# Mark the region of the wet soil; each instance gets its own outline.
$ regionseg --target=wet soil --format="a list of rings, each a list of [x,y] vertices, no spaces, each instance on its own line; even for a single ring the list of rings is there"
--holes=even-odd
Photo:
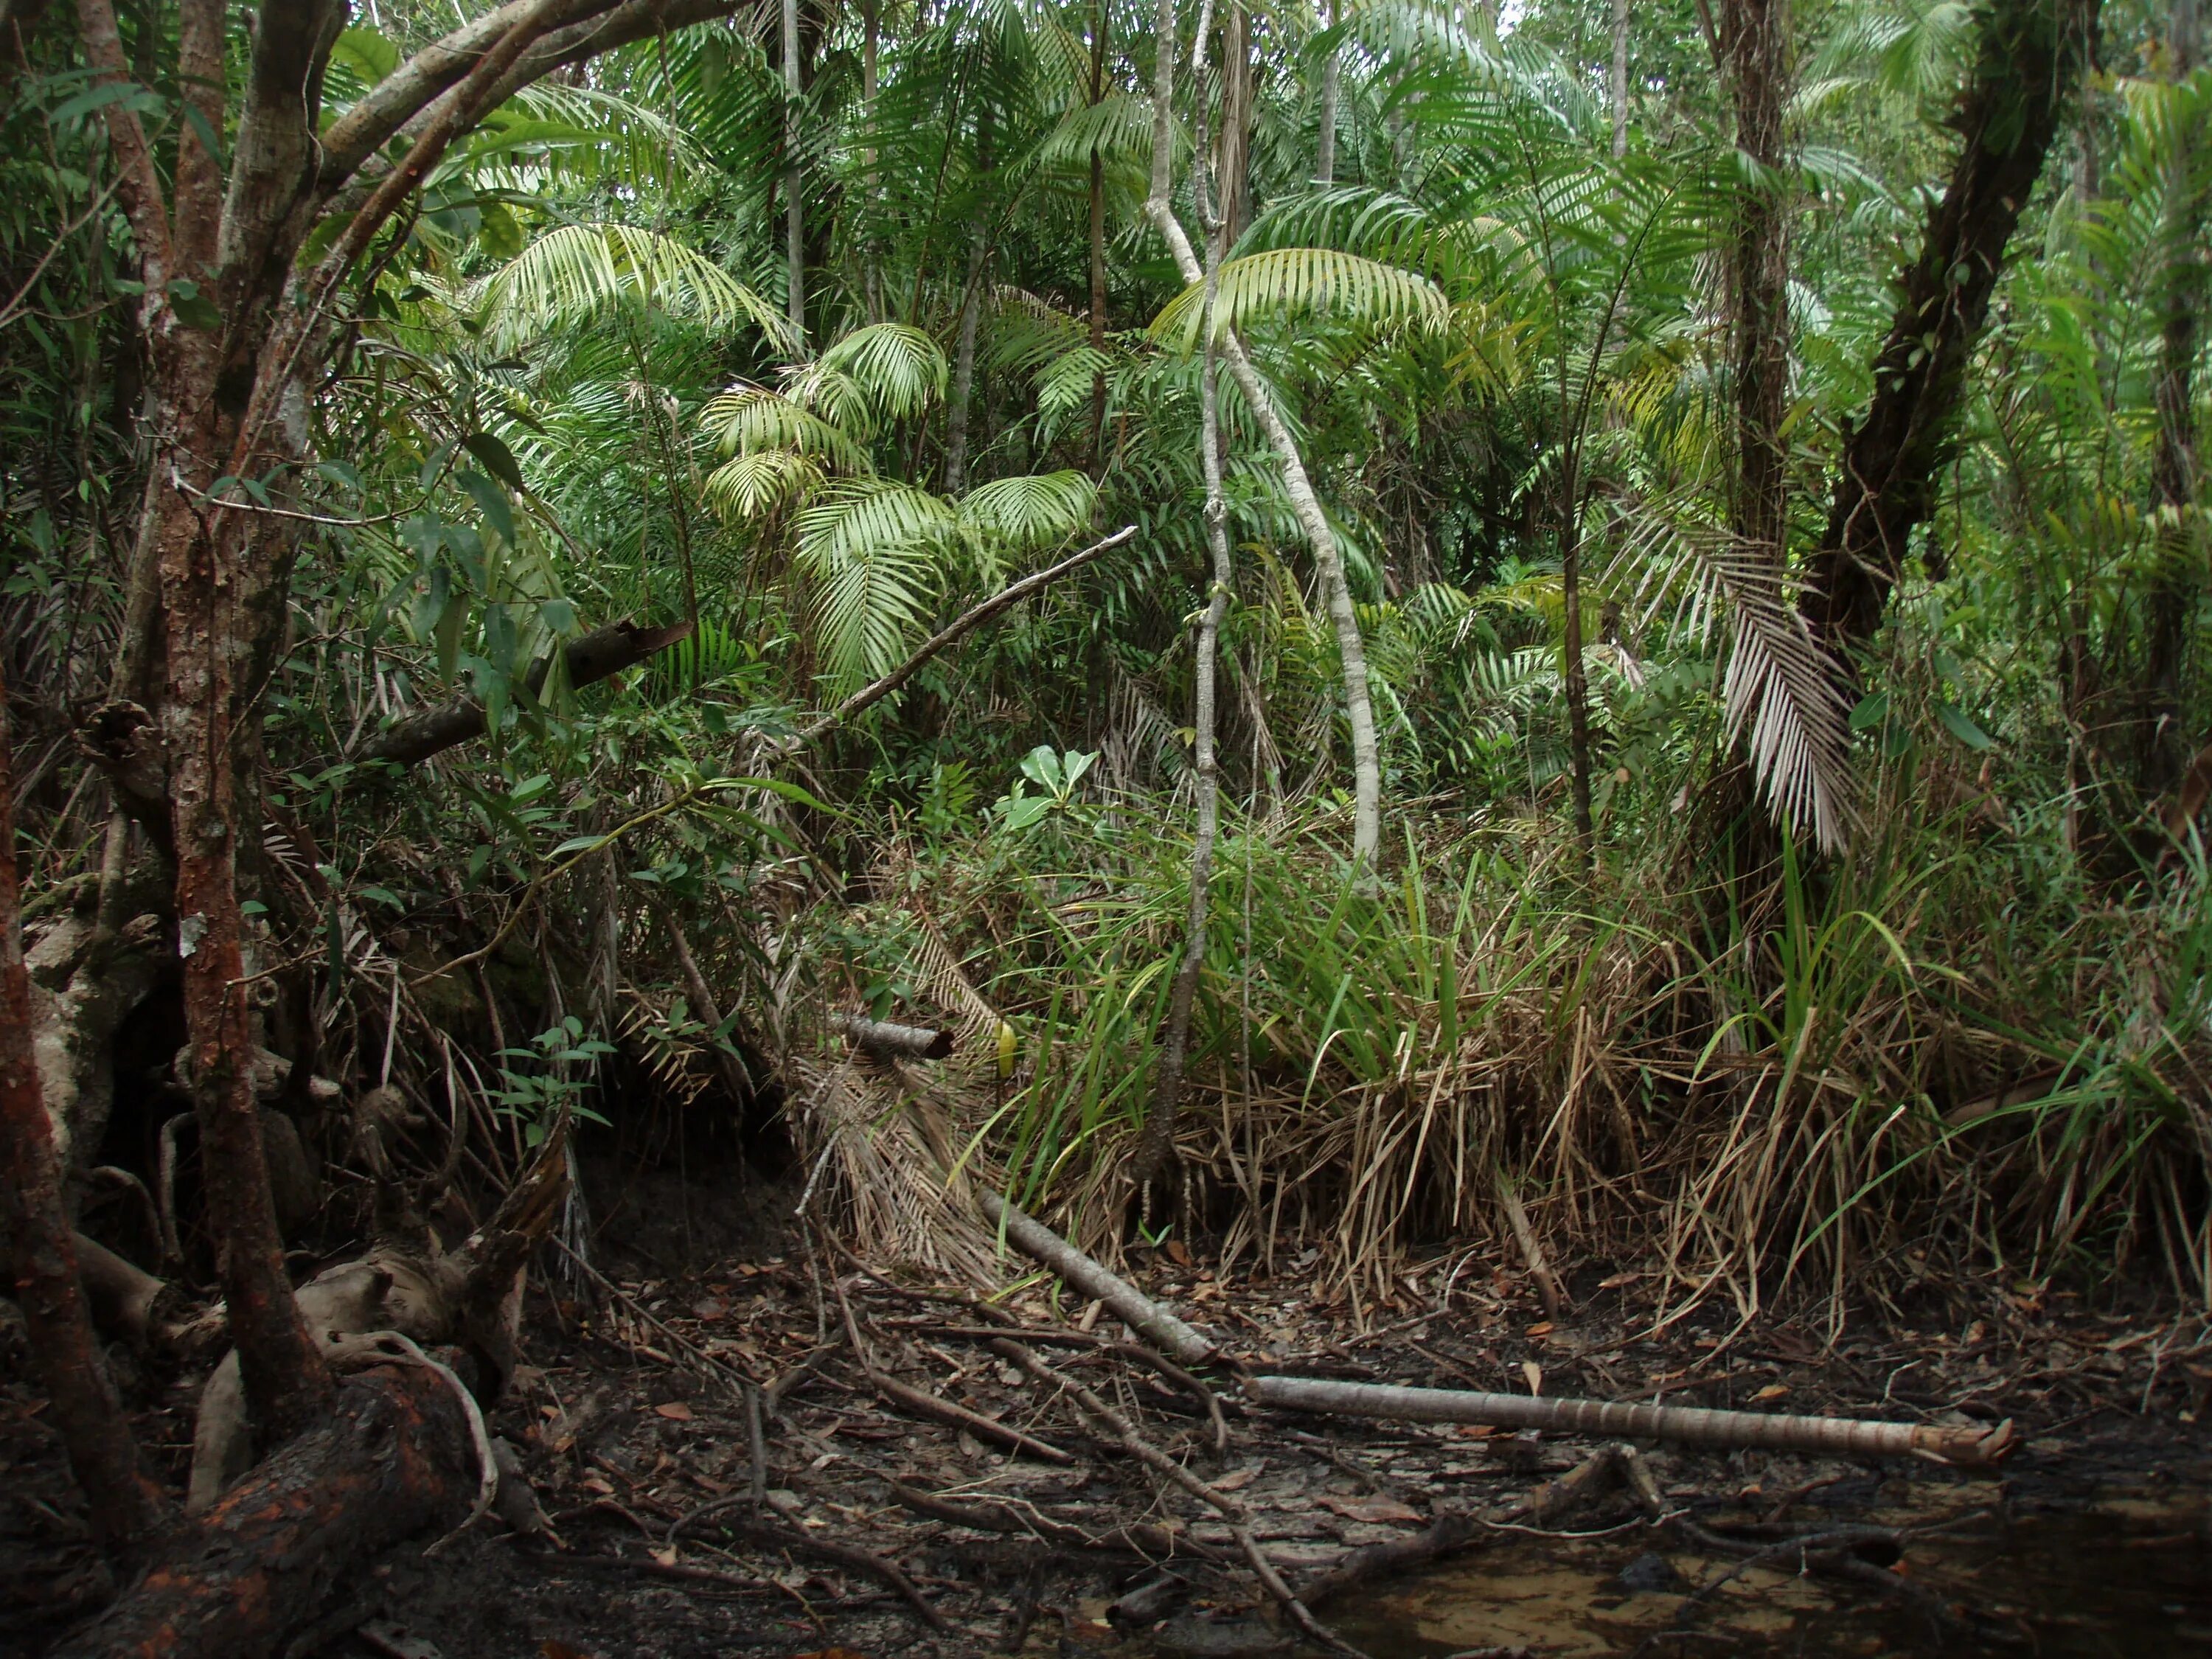
[[[736,1258],[681,1271],[665,1224],[644,1254],[603,1250],[605,1283],[557,1280],[532,1296],[528,1362],[490,1426],[516,1447],[551,1525],[527,1539],[489,1519],[428,1560],[417,1540],[370,1564],[297,1659],[758,1655],[1216,1655],[1291,1651],[1296,1645],[1212,1507],[1156,1480],[1065,1393],[1015,1369],[981,1332],[1012,1317],[1048,1364],[1114,1402],[1152,1443],[1237,1504],[1273,1566],[1294,1585],[1310,1583],[1364,1547],[1416,1538],[1446,1516],[1468,1516],[1467,1547],[1420,1571],[1360,1583],[1317,1609],[1344,1639],[1376,1659],[1489,1651],[1568,1656],[1873,1655],[1996,1651],[2106,1656],[2212,1651],[2212,1439],[2205,1428],[2212,1346],[2203,1321],[2011,1289],[1948,1286],[1883,1322],[1826,1328],[1775,1316],[1740,1331],[1711,1309],[1655,1331],[1654,1281],[1597,1265],[1572,1281],[1573,1310],[1551,1320],[1520,1275],[1455,1256],[1411,1273],[1381,1305],[1316,1282],[1310,1255],[1267,1275],[1158,1254],[1126,1265],[1144,1288],[1211,1331],[1242,1364],[1366,1380],[1934,1421],[2014,1419],[2025,1443],[1998,1480],[1911,1462],[1880,1466],[1764,1454],[1647,1450],[1667,1512],[1657,1525],[1616,1481],[1537,1529],[1513,1505],[1601,1449],[1594,1443],[1449,1426],[1358,1423],[1240,1408],[1224,1372],[1225,1450],[1191,1392],[1084,1338],[1125,1334],[1033,1279],[988,1300],[889,1267],[872,1274],[794,1237],[763,1232]],[[0,1322],[0,1652],[33,1655],[110,1591],[23,1369],[19,1335]],[[842,1288],[876,1373],[1030,1433],[1066,1460],[1007,1450],[887,1395],[854,1358],[837,1295]],[[177,1478],[189,1441],[189,1390],[131,1376],[143,1437]],[[744,1385],[768,1386],[757,1510]],[[1852,1559],[1822,1539],[1863,1528]]]

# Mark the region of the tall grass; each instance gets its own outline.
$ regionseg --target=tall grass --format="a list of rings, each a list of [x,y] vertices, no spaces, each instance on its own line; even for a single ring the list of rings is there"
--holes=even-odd
[[[1684,832],[1611,848],[1589,878],[1558,836],[1531,819],[1468,822],[1437,810],[1409,819],[1389,883],[1371,893],[1346,881],[1326,811],[1225,825],[1196,1018],[1182,1150],[1193,1182],[1178,1226],[1212,1233],[1228,1262],[1280,1266],[1286,1247],[1322,1246],[1329,1283],[1369,1305],[1413,1265],[1448,1255],[1518,1264],[1498,1194],[1510,1182],[1558,1259],[1633,1263],[1657,1275],[1668,1318],[1719,1301],[1747,1320],[1783,1292],[1820,1294],[1838,1316],[1863,1297],[1900,1299],[1929,1281],[1990,1267],[2031,1287],[2053,1276],[2106,1283],[2147,1267],[2193,1300],[2212,1297],[2207,1198],[2212,892],[2201,849],[2098,905],[2051,839],[2054,807],[2016,812],[2009,832],[1992,832],[1971,807],[1930,812],[1923,779],[1890,779],[1855,857],[1808,870],[1790,848],[1759,882],[1730,884],[1711,873]],[[1122,1158],[1140,1123],[1183,900],[1186,848],[1148,802],[1054,819],[1041,835],[905,850],[924,878],[878,884],[958,958],[955,975],[1011,1026],[1017,1065],[1002,1079],[980,1056],[957,1072],[961,1170],[988,1172],[1111,1255],[1130,1218]],[[916,969],[917,999],[943,998],[944,972]]]

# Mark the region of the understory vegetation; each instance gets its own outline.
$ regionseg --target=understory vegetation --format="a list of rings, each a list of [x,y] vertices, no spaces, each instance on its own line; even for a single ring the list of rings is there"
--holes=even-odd
[[[15,860],[32,973],[14,1021],[82,1231],[227,1290],[258,1420],[296,1422],[314,1367],[256,1362],[249,1291],[283,1281],[281,1239],[370,1237],[403,1183],[425,1216],[452,1189],[486,1213],[550,1133],[665,1162],[737,1158],[866,1251],[995,1283],[998,1245],[975,1194],[1003,1191],[1097,1252],[1206,1238],[1230,1267],[1316,1257],[1331,1294],[1372,1309],[1408,1273],[1524,1255],[1651,1275],[1664,1311],[1894,1310],[1936,1278],[2212,1302],[2212,901],[2201,814],[2212,776],[2201,451],[2212,97],[2193,0],[1665,0],[1645,5],[1094,0],[228,6],[0,4],[0,506]],[[871,1059],[845,1019],[957,1030],[950,1061]],[[905,668],[970,606],[1128,527],[1133,532]]]

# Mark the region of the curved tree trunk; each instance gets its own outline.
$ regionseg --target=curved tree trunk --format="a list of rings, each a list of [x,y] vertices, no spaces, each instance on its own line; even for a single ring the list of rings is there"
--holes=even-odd
[[[1947,190],[1931,207],[1921,252],[1899,275],[1899,301],[1875,368],[1873,399],[1844,443],[1829,522],[1800,606],[1815,636],[1844,660],[1872,639],[1883,620],[1913,532],[1931,513],[1939,472],[1953,451],[1967,364],[1983,331],[2011,235],[2036,186],[2068,101],[2075,95],[2093,50],[2101,0],[1996,0],[1978,13],[1978,57],[1953,124],[1964,142]]]
[[[1354,822],[1352,865],[1362,879],[1370,878],[1379,848],[1380,766],[1363,639],[1333,531],[1314,489],[1296,442],[1233,328],[1223,331],[1219,349],[1240,391],[1257,417],[1282,470],[1285,489],[1312,553],[1339,647],[1354,772]],[[1176,34],[1173,0],[1161,0],[1156,12],[1152,184],[1144,209],[1167,243],[1185,284],[1202,283],[1204,270],[1171,204],[1172,103]]]
[[[319,1617],[368,1556],[434,1522],[450,1525],[465,1517],[482,1478],[465,1409],[443,1375],[419,1364],[375,1367],[350,1379],[337,1392],[334,1407],[223,1498],[200,1522],[165,1539],[143,1581],[103,1615],[54,1649],[53,1659],[98,1659],[125,1652],[146,1659],[252,1659],[278,1651],[291,1636]]]

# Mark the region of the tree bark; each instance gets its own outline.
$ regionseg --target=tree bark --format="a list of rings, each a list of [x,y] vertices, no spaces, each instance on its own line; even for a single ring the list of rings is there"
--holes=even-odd
[[[1814,635],[1845,662],[1876,634],[1901,571],[1911,532],[1929,517],[1940,471],[1953,452],[1966,368],[1981,334],[2011,235],[2037,182],[2065,106],[2079,88],[2093,52],[2101,0],[1995,0],[1978,13],[1978,52],[1954,123],[1965,142],[1947,188],[1930,210],[1921,252],[1900,274],[1899,305],[1875,365],[1875,392],[1866,414],[1847,435],[1828,525],[1800,606]]]
[[[805,284],[805,247],[799,119],[802,89],[798,0],[781,0],[781,49],[785,96],[783,123],[785,216],[788,318],[796,352],[804,356],[806,348]]]
[[[1627,152],[1629,0],[1612,0],[1612,49],[1610,88],[1612,129],[1612,154],[1616,161],[1626,157]]]
[[[1324,54],[1322,65],[1318,115],[1319,125],[1315,180],[1325,187],[1333,184],[1336,162],[1336,130],[1340,99],[1340,54],[1333,47]],[[1328,9],[1323,9],[1320,20],[1324,28],[1332,27],[1334,20]]]
[[[1789,88],[1787,0],[1726,0],[1720,20],[1723,47],[1735,118],[1736,145],[1749,178],[1737,193],[1729,266],[1735,359],[1737,467],[1731,518],[1736,538],[1774,572],[1778,590],[1784,562],[1787,506],[1787,453],[1784,434],[1789,389],[1790,343],[1787,287],[1790,270],[1790,210],[1785,178],[1784,111]]]
[[[1257,417],[1282,470],[1285,489],[1313,556],[1339,648],[1354,773],[1354,821],[1352,862],[1359,880],[1371,880],[1379,847],[1380,769],[1364,645],[1334,533],[1312,485],[1297,444],[1256,371],[1236,330],[1224,329],[1218,348],[1243,396]],[[1145,210],[1167,244],[1186,285],[1203,282],[1204,270],[1171,205],[1170,190],[1176,29],[1173,0],[1159,0],[1155,19],[1154,130],[1152,184]]]
[[[252,1659],[278,1651],[291,1636],[319,1617],[336,1592],[352,1580],[363,1559],[419,1529],[461,1519],[482,1479],[465,1409],[450,1383],[427,1366],[380,1366],[352,1377],[337,1395],[335,1409],[232,1490],[199,1522],[165,1539],[148,1576],[103,1615],[54,1649],[54,1659],[89,1659],[128,1652],[149,1659]]]
[[[1104,352],[1107,330],[1106,213],[1103,150],[1095,143],[1091,153],[1089,172],[1090,343],[1094,351]],[[1103,99],[1109,13],[1103,0],[1095,0],[1091,20],[1090,104],[1094,109]],[[1095,481],[1103,474],[1107,385],[1103,368],[1094,376],[1092,388],[1092,438],[1090,470]]]
[[[163,1509],[159,1487],[143,1468],[131,1426],[106,1371],[94,1331],[63,1192],[64,1170],[57,1152],[33,1046],[31,988],[22,949],[13,804],[12,746],[4,684],[0,684],[0,1245],[5,1248],[10,1291],[21,1312],[33,1358],[49,1403],[49,1414],[87,1503],[94,1531],[109,1547],[129,1547],[157,1524]]]
[[[954,362],[946,411],[946,447],[944,477],[945,493],[954,497],[964,492],[967,483],[967,455],[981,302],[981,289],[987,251],[987,228],[980,214],[972,225],[963,292]]]
[[[2160,419],[2152,475],[2156,562],[2147,602],[2146,647],[2138,759],[2141,786],[2148,795],[2172,787],[2183,767],[2184,678],[2188,668],[2192,628],[2203,591],[2203,538],[2196,512],[2198,487],[2197,439],[2193,381],[2206,295],[2206,191],[2201,176],[2201,121],[2193,108],[2177,111],[2166,169],[2160,358],[2154,398]],[[2202,60],[2197,0],[2173,0],[2166,40],[2169,78],[2177,84],[2189,80]]]
[[[486,734],[486,710],[474,698],[462,698],[440,707],[405,717],[367,745],[356,758],[364,762],[386,762],[403,767],[413,767],[441,752]],[[563,650],[565,672],[570,690],[580,690],[636,666],[692,634],[689,620],[665,628],[645,628],[628,620],[598,629],[570,642]],[[543,690],[550,660],[532,669],[526,683],[533,696]]]

